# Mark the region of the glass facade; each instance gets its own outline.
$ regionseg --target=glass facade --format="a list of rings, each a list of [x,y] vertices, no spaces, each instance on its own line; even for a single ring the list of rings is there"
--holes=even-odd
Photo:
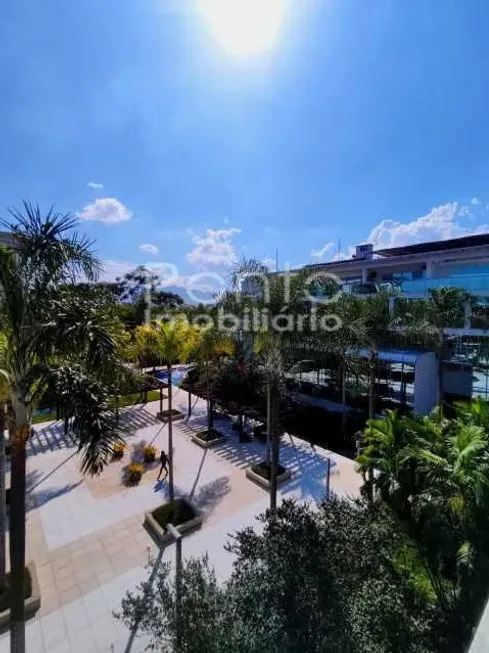
[[[423,270],[414,270],[412,271],[406,271],[390,273],[385,273],[381,276],[383,280],[398,284],[413,280],[422,279],[425,274]]]
[[[458,336],[456,337],[451,337],[447,342],[450,353],[450,360],[466,363],[473,365],[472,374],[472,397],[482,397],[486,400],[489,400],[489,339],[485,337],[473,336]]]
[[[348,406],[367,411],[369,399],[370,371],[367,361],[355,360],[352,370],[346,370],[344,382],[344,395],[342,389],[341,367],[337,359],[332,359],[321,363],[305,360],[297,363],[285,373],[286,378],[294,384],[294,389],[304,394],[328,400],[341,405],[344,397]],[[377,408],[379,412],[385,408],[412,409],[414,405],[414,366],[407,363],[397,363],[386,361],[379,361],[376,368],[376,375],[375,389]]]
[[[434,267],[434,275],[431,279],[426,277],[426,270],[422,269],[383,273],[377,270],[369,270],[367,283],[374,284],[390,283],[395,288],[407,296],[412,295],[423,296],[427,295],[430,289],[438,289],[446,287],[452,287],[459,288],[473,294],[489,294],[489,263],[479,265],[456,265],[443,269]],[[376,290],[372,284],[369,290],[366,284],[362,283],[362,278],[358,276],[344,277],[342,289],[345,293],[364,294],[370,294]],[[319,297],[325,294],[318,283],[318,287],[314,289],[313,294]],[[435,275],[446,272],[445,276],[437,276]]]
[[[455,287],[460,288],[472,293],[483,292],[489,291],[489,265],[461,265],[452,267],[449,276],[428,278],[418,278],[416,273],[403,273],[392,275],[394,283],[398,283],[402,292],[408,294],[426,294],[429,289],[433,289],[445,287]]]
[[[441,278],[422,279],[402,281],[398,284],[401,292],[408,294],[427,294],[428,290],[446,287],[454,287],[463,289],[470,293],[485,292],[489,291],[489,274],[487,275],[475,275],[453,276]]]

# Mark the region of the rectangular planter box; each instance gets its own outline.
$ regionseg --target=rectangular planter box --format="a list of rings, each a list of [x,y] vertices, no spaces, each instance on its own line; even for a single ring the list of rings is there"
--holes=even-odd
[[[173,422],[184,419],[185,415],[185,414],[178,411],[179,412],[173,414],[172,417],[172,422]],[[163,413],[159,412],[157,414],[157,419],[165,423],[169,422],[169,417]]]
[[[24,601],[25,619],[27,620],[34,616],[39,609],[41,604],[41,599],[40,588],[37,576],[35,564],[31,562],[26,565],[29,571],[31,579],[31,587],[32,589],[31,596]],[[10,621],[10,609],[0,612],[0,632],[4,632],[9,627]]]
[[[162,545],[171,544],[174,540],[173,536],[161,527],[152,515],[152,512],[146,512],[144,515],[144,525],[157,541]],[[203,517],[199,510],[192,505],[193,508],[196,513],[195,517],[175,527],[182,536],[190,532],[201,528],[203,521]]]
[[[226,436],[222,435],[219,437],[208,441],[201,439],[197,433],[191,436],[191,441],[199,446],[204,449],[208,449],[213,447],[222,442],[228,439]]]
[[[267,479],[256,473],[250,467],[246,469],[246,477],[261,487],[267,490],[271,490],[271,483]],[[283,473],[278,475],[277,480],[277,486],[279,486],[291,478],[292,474],[290,470],[286,470]]]

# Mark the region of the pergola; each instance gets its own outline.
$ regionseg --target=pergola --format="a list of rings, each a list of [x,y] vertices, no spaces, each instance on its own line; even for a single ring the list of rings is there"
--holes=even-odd
[[[145,375],[141,390],[146,394],[148,392],[152,390],[159,390],[160,395],[159,399],[160,403],[160,412],[164,411],[163,410],[163,389],[167,389],[168,385],[166,382],[150,374]]]

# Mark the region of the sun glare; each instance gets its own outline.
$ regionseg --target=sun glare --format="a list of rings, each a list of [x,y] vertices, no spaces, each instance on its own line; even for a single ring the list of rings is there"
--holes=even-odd
[[[204,15],[207,20],[214,35],[224,48],[234,54],[243,55],[258,53],[266,51],[272,48],[279,34],[283,18],[285,0],[201,0],[201,4]]]

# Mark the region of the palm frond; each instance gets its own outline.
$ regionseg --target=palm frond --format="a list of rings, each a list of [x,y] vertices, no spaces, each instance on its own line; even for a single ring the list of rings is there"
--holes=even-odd
[[[109,461],[115,444],[122,442],[124,437],[127,433],[125,428],[120,424],[116,414],[110,407],[108,399],[108,393],[105,385],[79,365],[70,366],[66,364],[45,372],[45,376],[57,403],[71,419],[70,430],[78,446],[78,451],[82,453],[82,471],[93,475],[98,474]]]
[[[26,284],[30,287],[45,288],[52,284],[76,280],[82,277],[94,279],[101,267],[93,252],[93,241],[77,233],[76,228],[78,221],[77,217],[71,214],[62,214],[55,211],[53,206],[44,216],[39,206],[23,200],[23,211],[15,208],[9,209],[11,220],[0,219],[0,224],[11,232],[14,237],[18,271],[22,276]]]

